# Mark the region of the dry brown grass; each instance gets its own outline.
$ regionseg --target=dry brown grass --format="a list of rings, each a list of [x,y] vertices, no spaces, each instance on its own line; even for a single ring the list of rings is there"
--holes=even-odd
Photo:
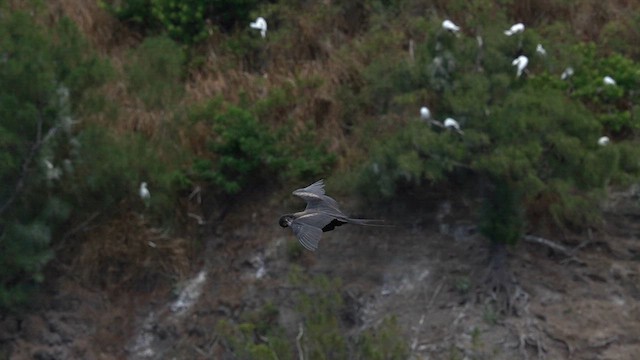
[[[80,242],[80,247],[71,264],[71,272],[76,274],[88,286],[105,289],[115,294],[122,291],[147,292],[154,290],[158,286],[169,285],[182,278],[190,269],[190,256],[193,251],[194,243],[182,238],[167,236],[157,229],[151,227],[141,214],[130,211],[126,211],[99,225],[86,235]]]
[[[123,47],[128,47],[138,42],[139,36],[129,30],[119,22],[104,9],[99,6],[99,2],[95,0],[51,0],[47,1],[48,13],[50,20],[54,22],[64,16],[68,17],[76,23],[82,32],[90,42],[97,50],[105,53],[109,53],[114,50]]]
[[[189,74],[185,83],[186,96],[171,112],[146,109],[142,101],[128,92],[124,74],[124,68],[129,50],[140,42],[139,36],[131,32],[93,1],[56,0],[48,3],[50,17],[54,21],[64,15],[70,17],[98,50],[108,58],[116,72],[116,77],[104,87],[105,99],[117,108],[116,115],[98,114],[85,121],[101,124],[120,134],[138,132],[151,139],[166,135],[167,123],[173,119],[175,111],[219,97],[231,103],[239,103],[241,95],[254,102],[269,97],[273,90],[288,87],[293,87],[291,96],[295,97],[295,104],[269,119],[259,119],[276,126],[290,119],[302,130],[309,119],[313,120],[322,139],[328,140],[332,151],[345,152],[350,145],[345,133],[339,99],[334,98],[338,86],[359,81],[363,58],[344,56],[335,50],[353,41],[357,41],[357,36],[348,39],[343,32],[338,30],[348,14],[342,14],[336,18],[326,4],[314,4],[307,14],[293,11],[282,14],[283,20],[292,30],[277,42],[266,41],[260,53],[255,55],[266,62],[262,73],[247,68],[247,59],[238,59],[234,54],[226,54],[220,50],[220,44],[229,36],[216,33],[201,47],[207,55],[204,65]],[[196,132],[180,131],[175,138],[179,145],[202,150],[201,132]],[[321,85],[313,88],[298,85],[300,79],[321,79]],[[259,59],[248,59],[249,63],[259,63]],[[314,14],[310,19],[308,14]]]

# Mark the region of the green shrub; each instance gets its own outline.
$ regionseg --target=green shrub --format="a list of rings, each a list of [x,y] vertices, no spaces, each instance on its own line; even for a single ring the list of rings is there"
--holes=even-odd
[[[158,20],[171,38],[184,43],[193,43],[201,41],[206,37],[207,33],[205,18],[205,13],[207,2],[200,0],[185,0],[181,1],[167,0],[151,0],[153,17]]]
[[[399,360],[409,358],[410,353],[409,348],[395,317],[385,318],[382,323],[375,328],[369,329],[361,335],[357,341],[357,356],[353,359],[372,360]]]
[[[172,159],[162,152],[163,143],[154,143],[139,135],[115,136],[102,127],[88,127],[78,137],[82,155],[75,163],[74,175],[68,180],[76,184],[67,192],[76,206],[85,212],[98,211],[112,211],[123,199],[132,199],[141,212],[144,207],[138,196],[139,185],[143,181],[147,182],[152,196],[150,202],[148,211],[159,220],[164,221],[164,226],[169,226],[174,215],[173,210],[178,190],[184,189],[185,185],[176,179],[178,168],[182,154],[174,152]]]
[[[123,0],[119,1],[104,1],[100,3],[120,20],[130,24],[138,30],[151,35],[156,34],[163,30],[174,40],[184,44],[193,44],[204,40],[208,34],[210,23],[217,26],[225,31],[229,31],[239,25],[248,26],[249,14],[258,4],[258,0],[235,0],[231,1],[215,0],[186,0],[182,1],[164,0]]]
[[[152,32],[160,27],[160,23],[157,18],[155,18],[152,11],[153,7],[153,0],[123,0],[118,2],[111,2],[101,1],[101,5],[105,7],[120,20],[129,24],[133,27],[141,31]]]
[[[334,160],[334,156],[328,153],[323,146],[314,144],[315,140],[311,131],[297,135],[287,132],[288,125],[274,129],[258,121],[251,111],[235,106],[228,106],[225,110],[219,101],[212,101],[203,106],[192,109],[190,116],[192,122],[205,122],[210,125],[210,132],[207,137],[208,156],[194,159],[189,173],[194,179],[212,183],[222,194],[235,195],[252,185],[275,180],[296,180],[310,176],[316,176],[329,167]]]
[[[140,46],[131,53],[129,63],[125,68],[128,80],[129,93],[133,96],[138,96],[149,109],[170,109],[180,100],[184,93],[184,86],[182,82],[183,67],[185,60],[185,55],[182,47],[167,37],[155,37],[146,39]]]

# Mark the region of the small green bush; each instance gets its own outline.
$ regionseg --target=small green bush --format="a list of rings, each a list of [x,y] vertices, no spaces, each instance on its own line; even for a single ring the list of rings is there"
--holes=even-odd
[[[214,0],[186,0],[182,1],[164,0],[122,0],[120,1],[104,1],[100,3],[120,20],[131,25],[138,30],[150,35],[157,35],[162,29],[174,40],[184,44],[192,44],[200,42],[207,37],[210,25],[216,25],[224,31],[229,31],[241,24],[248,25],[250,12],[256,8],[258,0],[234,0],[230,1]]]
[[[375,328],[369,329],[361,335],[357,341],[357,356],[353,359],[372,360],[399,360],[409,358],[410,353],[409,348],[395,317],[390,317],[385,319],[382,323]]]
[[[152,4],[153,0],[124,0],[117,2],[113,2],[101,1],[101,5],[106,8],[120,20],[141,31],[150,32],[160,28],[160,23],[157,18],[154,17]]]
[[[159,21],[169,36],[177,41],[189,44],[198,42],[204,39],[207,35],[207,31],[205,19],[205,13],[207,2],[200,0],[185,0],[181,1],[167,0],[151,0],[153,17]]]
[[[210,144],[211,152],[216,155],[215,170],[213,177],[214,183],[222,188],[226,192],[232,194],[238,193],[242,189],[251,181],[257,178],[263,178],[278,167],[281,160],[276,151],[276,140],[269,128],[259,123],[249,111],[232,106],[229,110],[215,117],[213,124],[214,137]]]
[[[184,87],[182,83],[183,68],[185,60],[185,55],[181,46],[170,39],[165,37],[154,37],[146,39],[138,48],[131,52],[129,62],[125,69],[127,74],[129,93],[133,96],[138,96],[149,109],[166,109],[174,107],[184,94]]]
[[[323,146],[315,144],[312,132],[306,132],[293,137],[286,130],[287,126],[274,129],[259,122],[251,111],[235,106],[229,106],[223,110],[221,102],[214,101],[191,110],[190,118],[192,122],[204,121],[210,125],[211,132],[207,136],[208,156],[194,159],[190,172],[194,179],[212,183],[222,194],[235,195],[252,185],[275,180],[290,180],[316,176],[329,167],[334,160],[334,156],[328,153]]]

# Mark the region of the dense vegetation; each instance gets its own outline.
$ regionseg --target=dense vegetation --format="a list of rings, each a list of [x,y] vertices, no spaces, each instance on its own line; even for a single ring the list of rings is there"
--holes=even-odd
[[[496,243],[513,244],[526,232],[557,228],[576,231],[598,223],[598,205],[611,186],[637,183],[640,172],[638,137],[640,126],[640,52],[629,44],[640,42],[640,9],[634,8],[604,16],[586,26],[578,20],[608,8],[591,8],[562,1],[528,2],[528,8],[516,1],[455,1],[426,3],[419,0],[306,2],[288,1],[125,0],[100,2],[103,13],[122,29],[111,48],[101,49],[90,29],[65,17],[49,21],[47,6],[36,2],[16,6],[3,5],[0,20],[0,108],[3,114],[0,126],[0,275],[0,308],[13,308],[29,300],[29,291],[46,278],[44,270],[51,261],[70,262],[69,249],[81,249],[88,236],[79,231],[88,224],[106,224],[118,214],[146,214],[144,221],[177,233],[183,231],[184,201],[199,188],[214,209],[202,209],[207,221],[224,206],[243,199],[243,193],[258,185],[305,184],[321,176],[347,179],[366,201],[395,201],[403,190],[446,186],[484,201],[478,210],[481,233]],[[419,107],[428,106],[436,122],[455,117],[464,132],[458,133],[419,118]],[[374,341],[364,336],[361,349],[336,337],[336,351],[365,354]],[[266,17],[270,27],[265,40],[247,24],[257,16]],[[136,198],[139,182],[148,181],[152,195],[148,209]],[[518,77],[511,61],[521,54],[530,58],[525,75]],[[509,37],[502,32],[518,20],[527,25],[525,32]],[[448,17],[463,27],[459,35],[443,30],[440,24]],[[252,355],[270,350],[239,342],[233,345]],[[574,68],[574,75],[564,80],[559,76],[566,67]],[[227,331],[255,332],[255,324]],[[600,147],[597,140],[606,134],[612,143]],[[617,85],[605,85],[602,77],[611,75]],[[539,42],[548,50],[546,56],[535,52]],[[300,296],[301,312],[310,312]]]

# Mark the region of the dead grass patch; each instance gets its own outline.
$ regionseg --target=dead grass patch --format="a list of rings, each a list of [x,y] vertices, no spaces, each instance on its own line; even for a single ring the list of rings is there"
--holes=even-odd
[[[194,245],[184,238],[168,236],[158,229],[152,228],[141,214],[130,211],[122,213],[109,221],[99,225],[86,235],[86,239],[82,241],[77,255],[72,262],[71,271],[89,286],[105,289],[114,294],[122,291],[131,292],[149,292],[161,285],[169,285],[182,278],[190,268],[190,249]]]

